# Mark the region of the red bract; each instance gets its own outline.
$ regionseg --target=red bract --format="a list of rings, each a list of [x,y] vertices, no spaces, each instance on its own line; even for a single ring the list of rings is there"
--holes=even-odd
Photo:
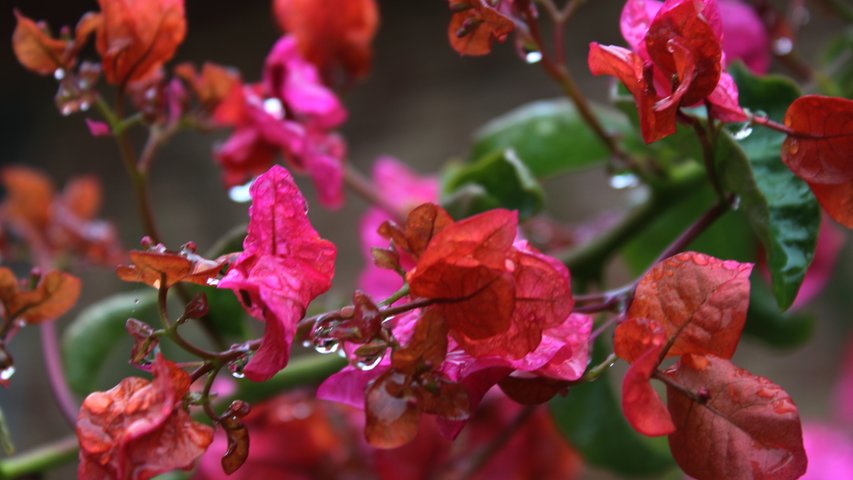
[[[80,445],[79,478],[88,480],[107,479],[144,480],[174,469],[191,469],[194,461],[207,449],[213,439],[213,428],[194,422],[181,404],[190,387],[190,378],[188,374],[158,354],[152,368],[154,379],[150,381],[135,377],[126,378],[110,391],[92,393],[83,401],[77,421],[77,434]]]
[[[693,105],[707,100],[711,106],[711,113],[715,118],[725,121],[742,121],[746,119],[737,102],[737,90],[731,77],[722,71],[722,28],[715,0],[707,0],[699,5],[693,0],[667,0],[650,20],[653,4],[630,0],[623,12],[622,24],[623,34],[634,51],[614,46],[602,46],[594,42],[590,46],[589,67],[594,75],[614,75],[624,83],[637,102],[643,136],[648,144],[675,133],[677,112],[680,107]]]
[[[660,361],[660,356],[666,345],[666,338],[661,328],[652,326],[655,332],[649,340],[648,349],[639,356],[630,366],[624,377],[622,387],[622,409],[627,420],[638,432],[650,436],[658,436],[672,433],[675,429],[672,419],[661,399],[651,385],[650,380]]]
[[[97,30],[96,47],[101,57],[105,78],[109,83],[124,86],[130,82],[143,80],[156,72],[166,61],[170,60],[183,40],[186,32],[186,24],[183,0],[149,0],[145,1],[123,0],[99,0],[104,24]]]
[[[327,83],[333,85],[364,77],[370,70],[372,59],[372,50],[371,43],[378,25],[379,13],[375,0],[349,0],[345,2],[334,0],[274,0],[273,11],[281,28],[296,37],[299,49],[304,58],[315,65],[322,71]]]
[[[793,131],[785,140],[782,150],[782,159],[793,172],[807,182],[823,207],[834,220],[849,228],[853,228],[853,165],[850,161],[850,153],[853,149],[853,101],[841,98],[808,95],[797,99],[790,106],[785,117],[785,125]]]
[[[346,112],[334,93],[322,84],[316,67],[302,58],[298,51],[295,38],[286,35],[278,41],[266,59],[263,83],[244,87],[237,96],[230,94],[217,110],[217,121],[233,123],[236,129],[230,138],[216,150],[216,158],[224,169],[224,180],[227,186],[242,184],[269,168],[278,154],[283,155],[290,166],[298,171],[306,171],[314,180],[320,201],[328,207],[338,207],[342,201],[342,166],[346,151],[346,144],[332,129],[340,125],[346,117]]]
[[[504,210],[493,210],[461,221],[444,228],[432,237],[413,270],[407,273],[412,295],[441,301],[438,305],[447,321],[451,336],[467,351],[475,356],[499,355],[517,359],[536,349],[540,342],[543,330],[560,324],[568,315],[573,304],[570,290],[568,273],[563,265],[522,244],[517,248],[512,245],[517,229],[517,214]]]
[[[211,261],[198,255],[192,247],[186,246],[177,252],[167,250],[163,244],[151,246],[147,251],[134,250],[129,254],[132,265],[121,265],[117,267],[116,272],[119,278],[128,282],[141,282],[156,288],[164,287],[168,288],[179,282],[186,282],[204,285],[214,285],[221,271],[231,259],[230,254]]]
[[[62,315],[74,306],[79,296],[81,289],[81,283],[79,279],[69,274],[57,271],[52,271],[39,278],[36,286],[31,289],[23,287],[8,268],[0,267],[0,301],[3,307],[3,315],[8,319],[21,319],[29,323],[34,324],[53,319]]]
[[[100,207],[101,199],[100,185],[95,177],[83,176],[71,179],[60,194],[56,194],[51,180],[39,172],[25,167],[9,167],[0,171],[0,180],[7,191],[7,196],[0,209],[3,226],[19,235],[33,248],[44,249],[53,255],[74,254],[89,262],[112,266],[122,258],[123,254],[113,227],[107,222],[96,220],[95,216]]]
[[[615,329],[614,348],[617,355],[632,363],[647,351],[649,339],[653,338],[657,327],[662,328],[670,345],[667,356],[683,355],[688,353],[711,354],[730,359],[734,353],[744,325],[749,301],[749,277],[753,264],[721,260],[696,252],[685,252],[667,259],[654,266],[639,282],[626,320]]]
[[[805,473],[807,461],[803,446],[801,426],[797,408],[786,392],[768,380],[736,367],[727,360],[713,356],[685,355],[675,368],[665,373],[673,382],[699,396],[700,402],[668,384],[667,391],[669,409],[678,428],[668,439],[674,457],[685,473],[699,480],[709,479],[796,479]]]
[[[491,1],[485,0],[449,0],[450,8],[453,13],[448,29],[448,36],[452,47],[460,54],[476,56],[485,55],[491,52],[492,44],[496,41],[503,42],[514,29],[513,21],[497,9],[494,5],[506,0]]]
[[[237,121],[236,115],[229,111],[230,102],[224,102],[228,98],[240,95],[241,84],[239,72],[211,62],[205,62],[199,73],[191,63],[183,63],[175,67],[174,73],[188,84],[202,106],[212,113],[214,119],[226,124]]]
[[[246,377],[256,381],[266,380],[286,365],[297,324],[311,301],[330,287],[333,274],[336,249],[333,244],[320,238],[307,219],[305,201],[288,172],[280,166],[275,166],[256,179],[250,190],[252,205],[249,211],[250,221],[243,251],[219,284],[219,288],[232,289],[252,316],[266,322],[266,328],[261,346],[245,368]]]
[[[46,25],[41,22],[37,23],[16,10],[14,12],[17,19],[17,24],[12,39],[14,53],[21,64],[30,71],[42,75],[54,74],[58,69],[70,69],[75,66],[79,51],[84,47],[89,35],[99,27],[101,22],[101,15],[89,13],[83,16],[76,27],[74,37],[69,39],[59,39],[52,36]]]

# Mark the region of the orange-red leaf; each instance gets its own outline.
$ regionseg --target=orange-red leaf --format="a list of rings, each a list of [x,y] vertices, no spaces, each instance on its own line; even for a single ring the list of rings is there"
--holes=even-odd
[[[153,365],[154,381],[134,377],[126,378],[110,391],[92,393],[83,402],[77,420],[77,434],[80,445],[79,479],[112,479],[145,480],[174,469],[190,469],[193,463],[207,448],[213,440],[213,428],[193,421],[181,404],[190,387],[190,377],[175,364],[158,355]]]
[[[52,74],[55,70],[66,67],[64,60],[66,51],[69,47],[69,41],[54,38],[47,29],[46,25],[37,23],[16,10],[14,12],[17,20],[17,24],[12,37],[13,50],[19,62],[27,69],[37,74],[46,75]]]
[[[47,225],[50,215],[50,207],[53,200],[54,190],[52,182],[44,175],[35,170],[25,167],[8,167],[3,169],[0,178],[7,191],[7,196],[3,206],[3,214],[12,221],[27,224],[32,228],[40,230]]]
[[[491,52],[493,41],[503,42],[514,29],[514,25],[511,20],[481,0],[450,0],[450,7],[453,12],[448,29],[448,35],[451,46],[460,54],[475,56],[485,55]]]
[[[183,63],[175,67],[174,71],[176,75],[186,81],[201,104],[210,109],[214,109],[236,89],[240,88],[241,84],[239,72],[229,68],[210,62],[205,62],[199,73],[191,63]]]
[[[299,49],[304,58],[319,68],[327,82],[334,84],[334,80],[347,77],[355,79],[363,77],[369,73],[372,60],[372,50],[371,43],[379,23],[379,13],[375,0],[348,0],[344,2],[337,0],[274,0],[273,9],[277,20],[282,29],[296,37]]]
[[[712,354],[725,358],[731,358],[739,341],[745,321],[749,298],[749,276],[752,269],[752,264],[721,260],[696,252],[685,252],[662,261],[644,275],[637,286],[633,302],[627,314],[627,320],[618,326],[615,332],[614,349],[617,355],[632,363],[647,350],[647,343],[654,335],[652,322],[662,328],[671,347],[666,356],[672,356],[690,353]]]
[[[57,271],[52,271],[41,277],[34,289],[30,290],[21,289],[19,282],[8,268],[0,267],[0,301],[3,305],[5,315],[24,320],[29,323],[37,323],[59,317],[73,307],[79,297],[81,286],[80,280],[72,275]]]
[[[143,80],[153,74],[167,61],[171,59],[186,34],[186,24],[183,0],[149,0],[145,1],[123,0],[99,0],[103,21],[97,32],[96,49],[101,56],[105,79],[111,84],[124,85],[132,81]]]
[[[842,225],[848,228],[853,228],[853,180],[849,180],[844,182],[836,184],[826,184],[808,183],[815,196],[829,216]]]
[[[206,259],[192,251],[183,250],[179,252],[167,251],[163,245],[157,245],[146,251],[131,251],[129,254],[132,265],[121,265],[117,267],[116,272],[120,279],[129,282],[141,282],[157,288],[161,288],[161,283],[165,277],[165,287],[170,287],[179,282],[187,282],[205,285],[213,285],[212,279],[216,278],[231,258],[227,256],[212,260]]]
[[[675,430],[675,426],[670,415],[658,394],[651,386],[650,381],[652,375],[659,365],[659,357],[666,344],[666,337],[661,329],[653,325],[649,327],[657,333],[650,339],[648,349],[635,360],[630,366],[624,377],[622,387],[622,407],[625,417],[634,429],[642,434],[650,436],[657,436],[670,434]]]
[[[853,100],[841,98],[809,95],[796,99],[788,109],[785,116],[785,125],[796,133],[787,136],[782,149],[782,158],[786,165],[797,175],[811,184],[835,185],[853,180],[853,162],[850,157],[853,150]]]
[[[408,276],[411,292],[415,296],[444,301],[454,301],[443,312],[451,330],[464,337],[475,339],[489,338],[509,329],[514,303],[514,287],[507,263],[517,228],[517,214],[506,210],[493,210],[463,220],[445,228],[434,237],[420,258],[416,267]]]
[[[707,402],[697,402],[675,388],[667,386],[668,407],[678,429],[668,437],[672,454],[685,473],[699,480],[724,479],[739,480],[753,479],[782,480],[798,478],[805,473],[807,461],[803,446],[801,425],[797,408],[787,393],[781,388],[768,380],[736,367],[730,361],[712,356],[687,355],[667,375],[676,383],[694,393],[700,392]]]
[[[447,337],[447,325],[439,309],[428,307],[418,319],[411,338],[407,345],[393,352],[391,361],[394,369],[408,375],[413,375],[425,368],[432,370],[438,368],[444,360],[447,353],[448,342]]]

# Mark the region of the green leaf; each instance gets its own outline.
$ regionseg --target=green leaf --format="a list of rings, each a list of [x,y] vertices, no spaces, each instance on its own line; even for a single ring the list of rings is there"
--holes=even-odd
[[[633,274],[638,275],[645,271],[667,246],[671,243],[717,201],[717,197],[709,183],[706,181],[694,189],[671,201],[669,209],[659,216],[643,230],[632,238],[622,251],[622,256]],[[728,211],[688,246],[689,250],[697,251],[721,258],[746,262],[755,260],[755,241],[742,212]]]
[[[445,176],[443,184],[444,197],[446,201],[442,203],[449,206],[460,216],[466,216],[500,206],[518,211],[522,219],[530,217],[540,211],[544,202],[544,194],[542,188],[525,165],[512,150],[492,152],[479,159],[475,163],[451,168]],[[458,191],[472,192],[473,187],[474,196],[465,203],[469,211],[460,212],[458,207],[460,195]]]
[[[157,309],[156,293],[149,289],[114,295],[91,305],[82,311],[65,331],[62,340],[62,354],[66,377],[71,388],[76,394],[85,395],[94,390],[100,373],[105,364],[104,360],[115,346],[126,336],[125,323],[131,317],[146,321],[156,321]]]
[[[773,347],[782,348],[794,348],[805,344],[811,337],[815,328],[815,317],[799,312],[782,313],[774,299],[769,287],[760,275],[753,275],[751,279],[750,298],[749,308],[744,333],[760,340]]]
[[[473,144],[468,159],[477,160],[494,152],[513,149],[535,177],[542,178],[570,171],[588,168],[606,162],[611,153],[580,116],[572,103],[565,99],[551,99],[537,101],[524,105],[494,119],[475,132]],[[637,141],[637,134],[626,119],[617,112],[602,106],[593,106],[593,110],[606,128]]]
[[[5,415],[3,413],[2,409],[0,409],[0,448],[7,456],[15,453],[15,449],[13,441],[12,442],[11,432],[6,421]]]
[[[583,457],[586,463],[607,469],[622,475],[649,475],[662,472],[673,467],[674,463],[669,452],[666,437],[651,438],[642,436],[633,430],[624,418],[616,396],[605,373],[595,381],[570,388],[569,393],[563,397],[555,397],[549,404],[550,412],[559,430]],[[597,341],[595,351],[600,352],[605,350],[604,345]],[[600,362],[603,358],[593,359],[593,364]]]
[[[726,130],[718,134],[715,152],[717,165],[724,187],[739,196],[741,206],[753,230],[764,246],[771,275],[773,292],[779,307],[785,310],[792,304],[813,258],[821,219],[820,207],[806,183],[795,176],[781,161],[781,147],[786,135],[769,129],[756,127],[751,132],[741,130],[736,136],[741,137],[736,142]],[[755,77],[739,65],[731,70],[738,85],[741,105],[755,111],[763,111],[773,120],[782,121],[787,108],[800,94],[794,83],[780,76]]]

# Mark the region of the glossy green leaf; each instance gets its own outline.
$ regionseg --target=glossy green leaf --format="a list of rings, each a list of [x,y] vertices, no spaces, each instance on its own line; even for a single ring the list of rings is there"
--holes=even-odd
[[[740,197],[740,207],[746,215],[752,229],[764,245],[768,267],[771,273],[773,293],[781,309],[787,309],[793,302],[813,257],[821,219],[819,206],[807,184],[798,178],[782,163],[780,154],[785,135],[770,129],[757,127],[745,127],[749,130],[740,130],[731,135],[724,130],[717,138],[716,160],[723,187]],[[799,95],[798,88],[790,81],[780,76],[754,77],[742,67],[735,67],[732,73],[738,85],[741,105],[755,111],[763,111],[773,120],[782,121],[787,108]]]
[[[716,194],[708,183],[704,182],[696,188],[671,200],[669,209],[660,215],[644,229],[630,240],[621,253],[633,274],[638,275],[645,271],[667,246],[717,202]],[[689,250],[699,251],[720,258],[736,260],[746,262],[755,260],[755,239],[751,232],[742,212],[728,211],[688,246]]]
[[[120,344],[120,340],[126,337],[125,324],[128,318],[133,317],[141,320],[156,321],[156,293],[150,289],[117,294],[99,302],[94,303],[82,311],[65,331],[62,340],[62,354],[66,377],[71,388],[76,393],[82,395],[90,393],[98,384],[99,374],[104,366],[104,361],[116,345]]]
[[[648,475],[660,473],[673,467],[674,463],[670,455],[666,437],[651,438],[642,436],[633,430],[624,418],[616,395],[607,377],[606,373],[594,381],[571,387],[568,394],[563,397],[555,397],[549,404],[550,412],[559,430],[583,457],[586,463],[612,471],[622,475]],[[597,342],[595,352],[605,351],[602,342]],[[603,360],[603,355],[598,354],[593,364]]]
[[[753,275],[751,279],[750,298],[749,308],[744,333],[771,346],[779,348],[794,348],[805,344],[811,337],[815,328],[815,316],[800,312],[781,312],[767,283],[758,275]]]
[[[606,162],[611,153],[580,116],[573,104],[564,99],[549,99],[526,104],[492,120],[475,133],[472,147],[468,159],[475,161],[494,152],[513,149],[535,177],[546,177],[569,171],[588,168]],[[605,127],[636,143],[638,141],[636,132],[625,118],[617,112],[601,106],[594,106],[593,110]]]
[[[474,192],[479,192],[468,205],[470,211],[464,212],[466,216],[497,207],[518,210],[520,218],[527,218],[537,213],[542,209],[544,201],[544,191],[530,171],[513,150],[491,152],[471,164],[451,168],[444,177],[443,188],[444,196],[448,205],[452,205],[459,197],[459,190],[470,192],[473,184]]]

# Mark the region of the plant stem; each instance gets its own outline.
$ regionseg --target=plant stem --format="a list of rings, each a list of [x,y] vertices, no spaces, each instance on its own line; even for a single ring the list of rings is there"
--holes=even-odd
[[[286,368],[265,382],[254,382],[246,380],[239,380],[236,394],[224,400],[227,401],[238,399],[251,403],[269,398],[286,390],[300,387],[319,384],[331,375],[337,372],[347,364],[346,360],[336,355],[313,355],[293,358]]]
[[[344,166],[344,181],[347,186],[369,203],[383,210],[397,222],[402,224],[406,220],[407,213],[400,208],[381,194],[379,189],[365,176],[350,164]]]
[[[76,436],[69,436],[7,459],[0,460],[0,479],[11,479],[46,471],[73,461],[77,457],[78,445]]]
[[[45,321],[40,326],[40,333],[43,356],[48,375],[51,390],[61,413],[68,424],[74,429],[76,425],[77,414],[79,409],[66,381],[60,356],[55,325],[53,321]]]

